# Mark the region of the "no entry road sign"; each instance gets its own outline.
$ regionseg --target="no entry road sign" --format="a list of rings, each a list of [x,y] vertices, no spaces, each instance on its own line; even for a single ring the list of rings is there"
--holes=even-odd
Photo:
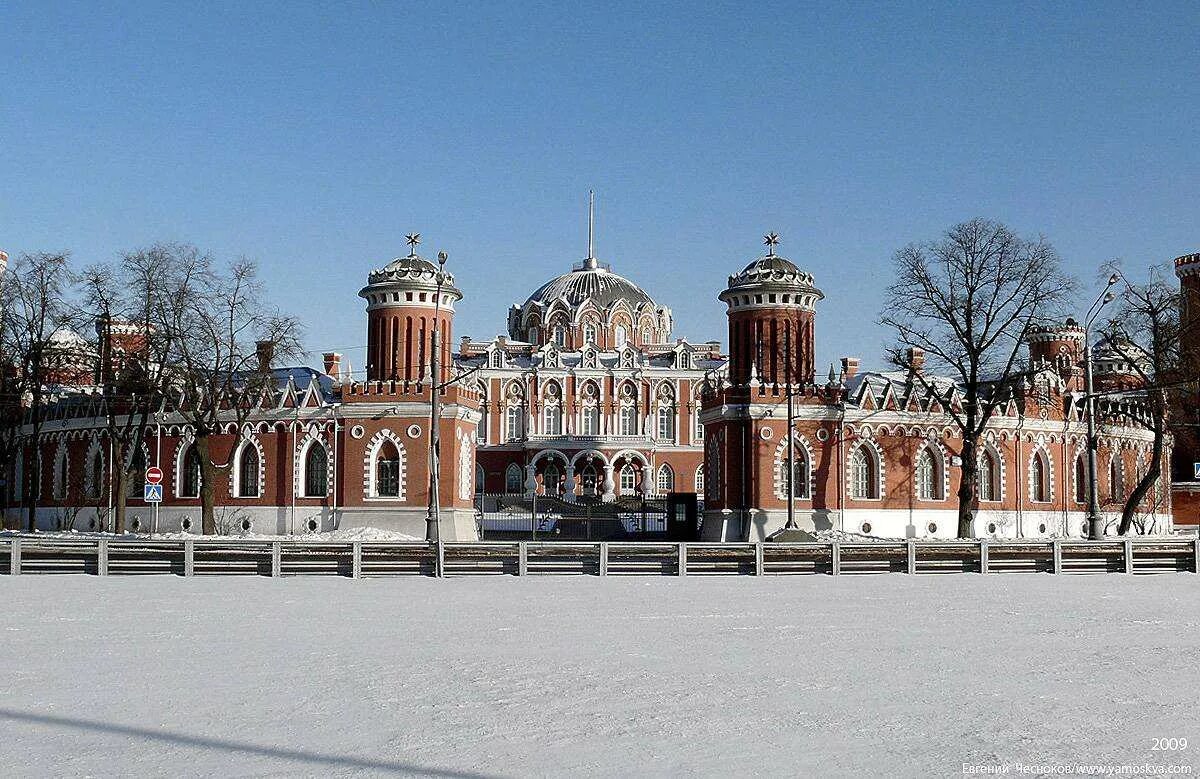
[[[157,485],[161,483],[163,478],[163,471],[158,466],[150,466],[145,473],[145,480],[148,485]]]

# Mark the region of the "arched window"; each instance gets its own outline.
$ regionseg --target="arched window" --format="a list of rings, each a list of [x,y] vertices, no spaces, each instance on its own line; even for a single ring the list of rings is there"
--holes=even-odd
[[[186,498],[199,498],[201,479],[201,462],[198,447],[194,444],[190,444],[182,459],[182,471],[180,475],[180,485],[179,496]],[[144,463],[142,469],[144,474]]]
[[[546,406],[543,411],[543,417],[544,421],[543,430],[543,435],[556,436],[562,435],[562,413],[561,408],[556,404],[551,406]]]
[[[878,466],[874,452],[867,444],[862,444],[855,449],[851,457],[851,496],[856,499],[879,499]]]
[[[589,403],[583,407],[582,414],[582,421],[581,434],[587,436],[596,436],[600,434],[600,410],[598,405]]]
[[[1113,453],[1110,459],[1109,475],[1112,503],[1123,503],[1125,498],[1125,493],[1123,471],[1123,465],[1119,453]]]
[[[701,421],[700,416],[700,404],[698,400],[693,407],[693,421],[694,425],[693,434],[693,444],[699,444],[703,442],[704,434],[704,426]]]
[[[486,476],[486,472],[484,468],[481,464],[476,464],[475,469],[475,491],[477,495],[483,494],[485,490]]]
[[[586,496],[593,497],[598,494],[598,476],[594,467],[589,463],[581,472],[580,477],[582,490],[582,494]]]
[[[558,496],[561,492],[561,473],[555,464],[548,464],[543,472],[543,479],[544,494],[548,496]]]
[[[523,482],[523,475],[521,467],[515,463],[512,463],[507,466],[505,473],[505,492],[509,494],[519,494],[524,491]]]
[[[400,460],[400,452],[395,443],[389,439],[384,439],[376,455],[375,474],[375,497],[401,497]]]
[[[238,465],[238,476],[237,493],[238,497],[259,497],[259,468],[260,464],[257,449],[252,442],[246,441],[241,447],[240,458]]]
[[[66,498],[67,491],[68,463],[66,443],[59,446],[55,462],[52,486],[52,495],[54,499],[60,501]]]
[[[999,500],[999,467],[995,456],[990,449],[984,448],[980,457],[977,476],[978,484],[978,493],[980,502]]]
[[[628,330],[624,325],[618,324],[614,329],[614,347],[619,348],[625,345],[628,339]]]
[[[566,345],[566,328],[560,325],[556,325],[553,330],[553,342],[560,348],[564,348]]]
[[[675,411],[673,407],[663,405],[658,410],[657,419],[658,437],[660,440],[673,442],[675,439]]]
[[[704,474],[705,466],[702,464],[697,467],[695,474],[695,492],[702,497],[705,493],[705,489]]]
[[[583,330],[585,343],[596,344],[597,329],[595,325],[589,322],[585,324]]]
[[[668,464],[662,464],[658,470],[656,480],[656,490],[661,496],[674,491],[675,483],[675,474]]]
[[[633,436],[638,435],[638,418],[636,405],[631,402],[621,406],[619,414],[619,434],[623,436]]]
[[[491,354],[491,367],[496,368],[502,368],[504,365],[504,357],[503,353],[498,349]]]
[[[309,445],[304,458],[304,496],[309,497],[326,497],[328,489],[328,455],[324,445],[319,441],[314,441]]]
[[[86,481],[88,485],[88,492],[90,497],[95,498],[100,497],[105,480],[104,461],[104,457],[101,448],[97,447],[92,454],[91,460],[88,464],[89,472],[89,477]]]
[[[918,497],[922,500],[934,501],[944,499],[943,482],[941,467],[941,459],[928,447],[924,447],[920,453],[917,460],[916,474],[918,491]]]
[[[126,496],[139,498],[144,496],[144,479],[147,466],[145,451],[138,446],[133,453],[126,474]],[[198,477],[196,491],[193,497],[198,496],[198,484]],[[197,457],[196,462],[198,468],[199,462]],[[185,495],[180,491],[180,497]]]
[[[522,407],[518,405],[510,405],[506,412],[506,434],[507,440],[512,441],[518,440],[522,438],[524,434],[524,416]]]
[[[1051,498],[1049,479],[1049,464],[1043,451],[1036,451],[1033,456],[1030,467],[1030,499],[1034,502],[1049,502]]]
[[[623,496],[629,496],[634,495],[636,491],[637,477],[636,472],[632,464],[627,464],[621,468],[619,476],[619,482],[620,494]]]
[[[1085,452],[1080,452],[1075,459],[1074,476],[1074,498],[1077,503],[1086,503],[1088,500],[1088,481],[1087,456]]]
[[[809,495],[809,469],[807,453],[802,446],[793,444],[793,453],[792,482],[793,496],[798,499],[807,499]],[[781,451],[775,477],[777,495],[786,500],[788,493],[788,485],[786,479],[787,469],[787,451]]]

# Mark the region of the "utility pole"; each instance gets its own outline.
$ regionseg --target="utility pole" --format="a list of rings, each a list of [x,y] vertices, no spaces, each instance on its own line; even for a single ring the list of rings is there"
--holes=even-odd
[[[439,496],[440,474],[440,391],[441,387],[440,372],[440,350],[441,346],[439,317],[442,288],[445,278],[445,265],[449,255],[441,250],[438,254],[439,270],[436,277],[435,314],[433,323],[430,389],[430,441],[429,464],[430,478],[426,541],[435,544],[440,538],[440,500]]]
[[[1104,290],[1089,310],[1084,325],[1085,394],[1086,394],[1085,411],[1087,420],[1088,474],[1088,534],[1090,540],[1101,540],[1104,535],[1104,524],[1099,510],[1097,477],[1097,459],[1098,439],[1096,427],[1091,340],[1090,327],[1105,305],[1116,298],[1110,289],[1119,281],[1119,277],[1115,272],[1110,277]]]
[[[785,388],[787,396],[787,429],[786,433],[787,449],[787,457],[786,461],[787,473],[786,481],[787,487],[787,521],[784,529],[796,529],[794,498],[794,477],[795,473],[794,464],[794,447],[793,442],[794,414],[792,378],[792,363],[791,332],[790,327],[785,333]]]

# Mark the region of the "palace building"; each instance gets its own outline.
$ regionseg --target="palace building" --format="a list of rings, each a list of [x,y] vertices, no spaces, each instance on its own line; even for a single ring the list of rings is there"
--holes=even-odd
[[[269,343],[261,345],[261,373],[273,379],[241,426],[232,419],[214,440],[212,456],[221,477],[216,493],[218,531],[280,534],[375,526],[425,537],[430,491],[431,392],[438,396],[440,537],[455,540],[477,538],[477,510],[488,498],[546,496],[571,504],[695,492],[703,506],[702,537],[713,540],[760,540],[785,526],[790,482],[797,527],[882,537],[946,538],[955,536],[961,441],[946,411],[962,402],[954,382],[900,372],[866,370],[851,356],[819,375],[814,358],[819,308],[827,302],[812,275],[778,253],[772,233],[765,254],[737,267],[715,294],[727,306],[728,354],[716,342],[692,343],[674,335],[671,310],[592,253],[509,309],[506,336],[453,342],[454,311],[465,302],[451,271],[417,254],[417,236],[410,236],[410,252],[370,272],[359,296],[366,302],[367,346],[366,380],[351,377],[339,354],[326,354],[322,369],[272,366]],[[1019,382],[1003,387],[979,457],[981,503],[974,530],[982,538],[1086,536],[1086,447],[1082,384],[1083,330],[1071,320],[1029,338],[1030,371]],[[137,358],[137,335],[107,322],[93,346],[63,333],[57,341],[74,355],[46,410],[41,441],[28,440],[7,479],[8,525],[17,525],[24,491],[36,490],[40,528],[101,528],[111,513],[110,456],[97,387],[78,366],[91,363],[96,378]],[[156,530],[200,532],[199,456],[184,416],[167,402],[129,463],[128,529],[146,532],[155,513],[141,500],[144,470],[157,462],[166,476]],[[1105,516],[1113,521],[1151,453],[1149,432],[1109,418],[1101,429],[1099,488]],[[1172,528],[1171,492],[1164,487],[1147,498],[1138,529],[1165,532]],[[1131,378],[1117,359],[1097,353],[1096,380],[1103,387],[1124,388]],[[1200,254],[1176,264],[1185,284],[1197,285]],[[41,484],[31,484],[26,465],[35,456],[43,461]],[[910,355],[915,371],[924,372],[920,353]],[[1117,393],[1104,403],[1137,403]],[[795,424],[788,431],[788,392]]]

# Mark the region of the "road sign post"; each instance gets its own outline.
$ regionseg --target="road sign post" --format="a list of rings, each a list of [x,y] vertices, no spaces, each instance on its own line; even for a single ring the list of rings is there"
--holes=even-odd
[[[158,527],[158,517],[159,505],[162,500],[162,487],[163,473],[160,467],[156,465],[146,469],[145,476],[145,501],[153,504],[153,517],[151,525],[151,536]],[[157,490],[151,491],[150,487],[155,487]],[[151,495],[157,496],[152,498]]]

